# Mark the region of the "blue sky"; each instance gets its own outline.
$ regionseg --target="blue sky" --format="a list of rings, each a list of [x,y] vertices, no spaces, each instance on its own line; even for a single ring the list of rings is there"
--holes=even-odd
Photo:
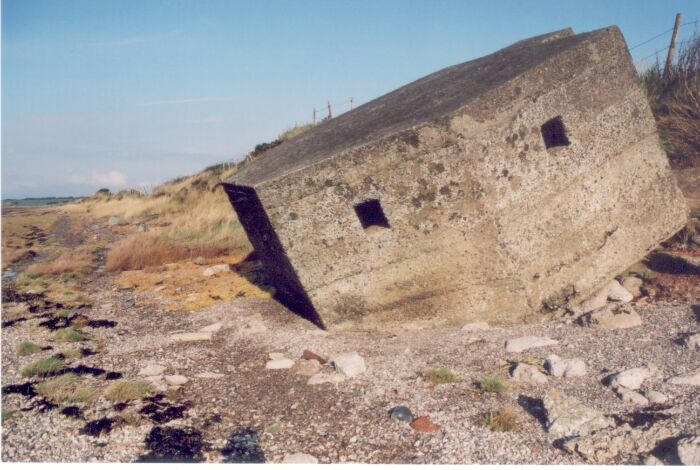
[[[675,13],[684,12],[684,23],[700,19],[700,0],[559,1],[438,1],[361,0],[347,1],[121,0],[2,0],[2,197],[86,195],[101,187],[119,188],[149,186],[221,161],[241,158],[257,143],[274,139],[284,128],[310,120],[313,106],[321,107],[330,99],[336,112],[347,110],[351,95],[359,105],[440,68],[487,54],[518,40],[569,26],[580,32],[617,24],[631,47],[672,27]],[[637,60],[667,46],[670,33],[632,51]],[[692,24],[682,27],[682,39],[692,34]]]

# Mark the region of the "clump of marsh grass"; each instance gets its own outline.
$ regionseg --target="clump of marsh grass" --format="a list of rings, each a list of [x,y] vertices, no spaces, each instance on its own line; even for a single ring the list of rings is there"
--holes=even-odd
[[[62,342],[78,342],[86,340],[89,337],[84,333],[71,327],[68,327],[58,331],[54,335],[54,340]]]
[[[79,376],[73,373],[66,373],[41,383],[36,386],[37,393],[45,397],[54,403],[73,402],[84,402],[96,397],[100,391],[92,387],[83,386]]]
[[[21,356],[28,356],[36,353],[42,350],[40,346],[30,341],[25,341],[20,343],[17,349],[17,353]]]
[[[33,362],[24,367],[21,371],[21,376],[26,377],[43,376],[58,371],[64,367],[63,361],[54,357],[50,357],[48,358],[40,359]]]
[[[484,415],[479,421],[479,425],[495,432],[509,432],[518,430],[519,426],[519,421],[517,412],[511,408],[504,408],[499,410],[490,412]]]
[[[449,368],[443,367],[432,369],[426,371],[422,374],[424,379],[429,382],[433,384],[437,384],[452,383],[459,382],[457,377]]]
[[[115,382],[106,388],[104,395],[109,401],[122,402],[143,398],[149,395],[153,390],[152,385],[146,382],[140,381],[133,381],[124,380]]]
[[[478,383],[479,388],[483,391],[491,393],[503,393],[507,388],[506,384],[500,378],[493,377],[481,379]]]

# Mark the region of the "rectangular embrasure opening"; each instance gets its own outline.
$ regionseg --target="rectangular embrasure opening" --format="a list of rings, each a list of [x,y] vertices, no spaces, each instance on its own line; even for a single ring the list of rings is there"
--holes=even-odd
[[[385,215],[379,200],[377,199],[370,199],[357,204],[354,208],[363,229],[367,230],[372,227],[390,228],[389,222]]]

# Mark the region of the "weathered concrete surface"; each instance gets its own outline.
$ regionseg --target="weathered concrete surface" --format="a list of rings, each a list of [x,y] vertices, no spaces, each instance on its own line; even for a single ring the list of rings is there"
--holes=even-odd
[[[483,320],[498,322],[533,320],[568,303],[581,301],[680,229],[686,222],[686,207],[658,141],[655,124],[620,31],[614,27],[576,35],[567,30],[522,41],[489,56],[439,71],[323,124],[279,146],[242,169],[224,185],[246,231],[282,296],[327,326],[357,325],[374,326],[389,322],[410,320],[429,324]],[[390,227],[362,227],[354,206],[370,199],[378,199]],[[564,124],[566,145],[546,148],[542,125],[557,118]]]

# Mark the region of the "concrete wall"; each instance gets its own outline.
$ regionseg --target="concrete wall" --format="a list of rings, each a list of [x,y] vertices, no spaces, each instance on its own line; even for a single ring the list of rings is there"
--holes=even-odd
[[[445,117],[353,149],[285,177],[257,186],[256,192],[298,280],[326,325],[340,327],[344,325],[375,327],[396,321],[433,324],[479,319],[497,322],[532,320],[565,303],[583,298],[685,225],[685,207],[658,142],[654,121],[619,30],[614,28],[555,57]],[[379,199],[392,228],[363,230],[353,205],[371,198]],[[541,124],[560,115],[571,145],[548,149],[544,146]]]

